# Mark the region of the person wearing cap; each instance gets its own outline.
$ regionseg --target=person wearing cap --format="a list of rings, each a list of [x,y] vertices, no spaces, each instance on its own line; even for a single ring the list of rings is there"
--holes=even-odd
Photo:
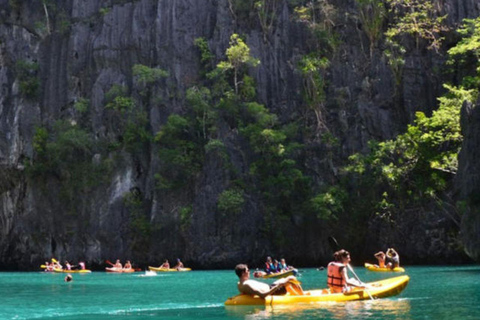
[[[184,268],[184,266],[180,259],[178,257],[177,259],[177,263],[174,268],[175,269],[179,270],[183,268]]]

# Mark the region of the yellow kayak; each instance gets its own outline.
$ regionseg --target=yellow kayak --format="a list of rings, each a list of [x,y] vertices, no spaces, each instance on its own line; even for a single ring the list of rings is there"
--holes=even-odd
[[[59,269],[55,268],[54,267],[53,272],[60,273],[90,273],[93,271],[89,270],[85,269],[86,270],[71,270]]]
[[[292,270],[284,271],[276,273],[274,273],[258,276],[259,277],[255,276],[255,277],[264,279],[275,278],[282,278],[287,277],[291,275],[296,275],[297,271],[298,270],[293,269]]]
[[[405,269],[401,267],[397,267],[392,269],[390,268],[384,267],[386,268],[381,268],[373,264],[367,263],[364,264],[365,268],[366,268],[371,271],[382,272],[405,272]]]
[[[303,295],[291,295],[288,293],[285,295],[271,295],[263,299],[257,296],[242,294],[227,299],[224,305],[276,305],[299,304],[322,302],[341,302],[357,300],[363,300],[370,299],[370,295],[375,298],[383,298],[396,295],[403,291],[409,282],[409,277],[405,275],[397,277],[391,278],[374,282],[367,283],[369,289],[355,288],[350,292],[346,293],[330,293],[328,289],[325,289],[305,291]]]
[[[150,271],[165,272],[182,272],[191,271],[191,268],[182,268],[178,269],[172,268],[168,268],[154,267],[150,266],[148,267]]]

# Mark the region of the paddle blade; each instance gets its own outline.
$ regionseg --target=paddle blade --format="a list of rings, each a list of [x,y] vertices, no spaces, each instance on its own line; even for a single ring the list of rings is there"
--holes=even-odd
[[[55,259],[53,258],[52,258],[51,261],[55,263],[59,262]]]
[[[44,269],[48,267],[46,265],[42,265],[41,264],[40,268]]]
[[[328,242],[332,251],[336,251],[340,250],[340,247],[337,241],[333,236],[329,236],[328,238]]]
[[[114,265],[114,264],[108,260],[104,261],[108,264],[112,265],[113,267]]]

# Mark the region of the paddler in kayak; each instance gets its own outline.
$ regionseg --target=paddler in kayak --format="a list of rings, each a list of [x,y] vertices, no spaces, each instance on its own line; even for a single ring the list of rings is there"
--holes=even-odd
[[[52,263],[49,263],[47,260],[45,263],[45,272],[49,272],[54,271],[54,265],[53,261]]]
[[[127,260],[123,268],[124,270],[128,270],[132,269],[132,266],[130,261],[128,260]]]
[[[64,270],[63,269],[63,267],[57,260],[52,258],[53,264],[52,262],[54,269]]]
[[[72,270],[72,265],[67,261],[65,261],[65,266],[66,270]]]
[[[165,269],[170,269],[170,265],[168,259],[165,259],[165,260],[161,266],[158,268]]]
[[[292,266],[288,266],[285,259],[283,258],[281,258],[279,266],[281,267],[280,271],[283,272],[289,271],[292,270],[294,276],[297,276],[298,272],[299,271]]]
[[[334,260],[328,264],[327,270],[328,274],[327,283],[329,288],[332,293],[337,293],[348,292],[354,287],[367,287],[364,283],[360,282],[355,279],[348,277],[347,266],[350,262],[350,255],[348,251],[341,249],[333,254]]]
[[[276,269],[273,262],[271,257],[269,255],[266,259],[265,265],[265,269],[264,269],[267,275],[268,274],[275,273],[276,271]]]
[[[389,260],[388,264],[387,262],[387,268],[388,266],[391,270],[400,266],[400,258],[398,254],[393,248],[389,248],[386,253],[386,255]]]
[[[303,290],[298,280],[294,276],[290,276],[286,278],[279,279],[269,286],[268,284],[254,280],[250,280],[250,270],[246,264],[238,264],[235,268],[235,272],[239,278],[239,281],[237,285],[239,292],[243,294],[253,295],[257,295],[262,298],[264,298],[269,295],[283,295],[289,292],[296,295],[303,295]]]
[[[386,255],[385,254],[383,251],[380,251],[374,254],[378,261],[378,265],[376,265],[380,268],[385,268]]]
[[[115,264],[112,266],[115,268],[119,269],[119,270],[123,268],[123,267],[119,259],[117,259]]]
[[[178,257],[177,259],[177,263],[173,268],[177,270],[183,269],[184,267],[184,265]]]

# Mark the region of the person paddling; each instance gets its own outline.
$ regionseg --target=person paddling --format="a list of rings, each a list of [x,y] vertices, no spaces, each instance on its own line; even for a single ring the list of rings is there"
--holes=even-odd
[[[333,254],[334,260],[328,264],[327,271],[328,275],[327,282],[329,288],[332,293],[337,293],[348,292],[354,287],[360,287],[365,288],[366,286],[364,283],[360,282],[355,279],[348,277],[347,266],[350,262],[350,255],[348,251],[341,249]]]
[[[123,268],[124,270],[128,270],[132,269],[132,266],[130,261],[128,260],[127,260]]]
[[[165,269],[170,269],[170,265],[168,259],[165,259],[165,260],[161,266],[158,268]]]
[[[119,259],[117,259],[116,262],[113,267],[118,269],[121,270],[123,268],[121,263]]]
[[[276,270],[271,257],[269,255],[266,259],[265,265],[265,269],[264,269],[267,275],[268,274],[275,273],[276,271]]]
[[[391,270],[400,266],[400,259],[399,255],[393,248],[389,248],[386,253],[386,255],[390,261],[387,264],[387,268],[388,266]]]
[[[174,269],[175,269],[179,270],[184,268],[184,265],[178,257],[177,259],[177,263],[174,267]]]
[[[385,268],[386,255],[385,254],[383,251],[380,251],[376,253],[373,255],[377,258],[378,262],[378,267],[381,268]]]

